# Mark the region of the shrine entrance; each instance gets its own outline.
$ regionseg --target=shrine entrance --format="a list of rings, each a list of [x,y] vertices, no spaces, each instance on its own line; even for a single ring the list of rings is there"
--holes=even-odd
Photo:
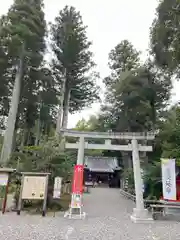
[[[142,188],[143,185],[142,182],[140,163],[139,152],[147,152],[152,151],[152,146],[145,146],[141,144],[146,140],[146,141],[154,140],[154,133],[124,133],[102,132],[84,132],[65,129],[61,129],[60,131],[64,136],[77,138],[80,140],[75,143],[66,143],[65,146],[68,149],[78,149],[77,165],[84,165],[84,150],[87,149],[116,150],[114,151],[128,151],[132,152],[133,167],[134,173],[135,190],[136,196],[136,208],[133,209],[133,213],[131,216],[131,220],[136,223],[138,222],[142,223],[143,222],[148,222],[153,220],[151,216],[150,218],[148,212],[144,207],[144,204]],[[104,139],[106,143],[102,144],[96,144],[88,143],[88,139]],[[124,144],[122,145],[115,145],[111,143],[113,139],[123,140]],[[141,143],[139,145],[138,141]]]
[[[122,168],[119,166],[117,158],[110,157],[96,156],[86,156],[84,159],[84,184],[88,186],[89,185],[90,186],[91,184],[97,187],[108,187],[119,188],[120,186],[120,172]]]

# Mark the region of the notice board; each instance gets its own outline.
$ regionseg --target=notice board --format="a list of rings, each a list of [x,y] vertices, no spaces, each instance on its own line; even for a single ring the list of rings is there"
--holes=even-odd
[[[22,199],[36,199],[43,200],[44,198],[46,186],[46,176],[24,176],[23,186],[22,193]]]

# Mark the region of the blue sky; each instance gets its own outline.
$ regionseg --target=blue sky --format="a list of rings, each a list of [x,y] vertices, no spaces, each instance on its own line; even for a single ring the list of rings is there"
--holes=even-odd
[[[136,48],[142,52],[142,60],[146,59],[147,52],[149,41],[149,29],[155,16],[155,12],[158,2],[157,0],[115,0],[109,1],[97,0],[99,1],[91,0],[45,0],[45,6],[46,18],[48,22],[53,20],[60,10],[66,5],[71,5],[80,11],[83,18],[84,24],[88,26],[87,32],[89,39],[93,41],[92,51],[94,52],[94,59],[97,65],[97,69],[100,73],[101,79],[108,75],[109,71],[107,64],[108,60],[108,54],[113,47],[124,39],[129,39]],[[69,127],[73,127],[78,120],[84,118],[88,118],[92,114],[98,112],[99,104],[94,104],[92,108],[88,109],[69,117]],[[1,6],[0,10],[0,14],[6,13],[13,0],[5,0]],[[173,98],[172,96],[173,102],[180,100],[180,98],[177,94],[177,90],[180,86],[180,83],[174,83]],[[100,80],[98,84],[102,85]],[[103,86],[102,90],[101,94],[103,94]]]

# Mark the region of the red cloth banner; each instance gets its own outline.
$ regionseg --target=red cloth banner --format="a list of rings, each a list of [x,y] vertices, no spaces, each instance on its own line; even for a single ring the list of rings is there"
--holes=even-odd
[[[75,165],[74,168],[73,180],[72,187],[72,193],[75,194],[73,193],[78,194],[82,194],[83,190],[83,165]]]

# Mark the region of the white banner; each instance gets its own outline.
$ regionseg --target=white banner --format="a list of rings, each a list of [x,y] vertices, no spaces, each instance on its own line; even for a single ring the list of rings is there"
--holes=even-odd
[[[176,200],[176,182],[175,165],[175,159],[161,159],[162,172],[162,176],[163,192],[163,198],[166,200]]]
[[[56,199],[60,198],[61,194],[62,180],[62,178],[60,177],[56,177],[54,181],[54,185],[53,198],[57,198]]]
[[[72,194],[71,201],[71,208],[81,208],[82,206],[82,195],[80,194]]]

